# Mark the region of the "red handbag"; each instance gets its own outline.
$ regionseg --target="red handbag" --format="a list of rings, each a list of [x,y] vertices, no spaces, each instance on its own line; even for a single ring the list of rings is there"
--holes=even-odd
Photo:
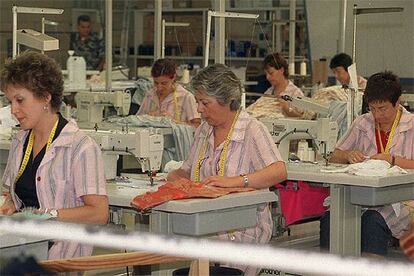
[[[282,184],[276,184],[275,186],[279,192],[279,200],[283,216],[285,219],[286,225],[290,225],[301,220],[320,216],[324,214],[326,210],[322,203],[329,194],[329,188],[325,187],[319,187],[310,185],[308,182],[302,181],[286,181]]]

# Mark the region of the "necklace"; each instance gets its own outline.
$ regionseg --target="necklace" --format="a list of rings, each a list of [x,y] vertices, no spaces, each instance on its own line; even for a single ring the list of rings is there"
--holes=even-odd
[[[15,179],[15,183],[16,183],[23,173],[27,165],[33,148],[34,140],[34,133],[32,129],[30,132],[28,144],[24,155],[22,163],[19,169]],[[57,119],[50,133],[46,146],[46,152],[48,151],[55,135],[59,119]]]
[[[235,117],[234,118],[230,129],[228,133],[225,141],[223,147],[223,149],[220,155],[219,164],[219,170],[218,175],[220,176],[224,176],[224,170],[227,153],[228,146],[230,142],[232,134],[234,130],[234,127],[240,113],[240,108],[236,113]],[[200,174],[201,164],[206,151],[208,136],[205,137],[203,144],[200,149],[196,166],[195,165],[194,178],[194,182],[200,182]]]
[[[393,138],[394,138],[395,132],[400,120],[402,113],[400,109],[398,109],[391,128],[388,132],[388,135],[386,131],[385,134],[385,135],[387,142],[384,149],[384,146],[381,139],[380,130],[379,124],[377,124],[376,130],[379,138],[381,153],[389,153]]]
[[[173,96],[175,108],[175,118],[178,123],[180,120],[180,115],[178,103],[177,97],[176,86],[174,83],[173,88],[174,86]]]
[[[174,117],[177,122],[181,121],[180,120],[180,112],[178,102],[176,86],[174,83],[173,88],[173,92],[174,110]],[[152,101],[151,106],[154,106],[155,104],[155,110],[156,112],[157,108],[161,111],[161,101],[159,96],[158,95],[159,100],[159,104],[158,108],[153,100]],[[152,109],[151,107],[150,109]]]

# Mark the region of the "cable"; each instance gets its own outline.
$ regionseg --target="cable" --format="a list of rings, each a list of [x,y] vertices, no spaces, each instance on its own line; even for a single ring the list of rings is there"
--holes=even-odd
[[[4,215],[0,220],[0,228],[4,232],[8,232],[18,235],[34,236],[47,239],[68,240],[108,248],[118,248],[130,250],[138,250],[174,256],[196,259],[207,259],[212,262],[226,262],[257,267],[272,268],[285,271],[307,274],[355,276],[386,275],[414,275],[414,265],[410,263],[360,258],[346,258],[336,255],[282,248],[253,244],[225,242],[212,239],[200,239],[158,235],[151,233],[109,228],[104,226],[71,224],[57,221],[19,220]]]

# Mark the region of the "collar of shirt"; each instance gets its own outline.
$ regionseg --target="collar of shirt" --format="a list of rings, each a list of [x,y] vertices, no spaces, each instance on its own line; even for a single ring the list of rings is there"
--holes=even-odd
[[[369,137],[374,137],[375,127],[374,118],[371,112],[368,113],[363,115],[361,115],[361,121],[360,123],[356,125],[356,128],[363,132]],[[404,107],[400,106],[401,110],[402,108],[402,113],[401,118],[399,124],[397,128],[398,133],[402,133],[410,130],[414,127],[413,125],[414,115],[407,111]]]
[[[71,119],[70,119],[66,125],[62,130],[62,131],[59,136],[59,139],[55,140],[53,144],[54,147],[58,147],[63,146],[61,147],[66,147],[70,146],[73,140],[73,136],[77,131],[78,133],[79,129],[77,125],[75,120]],[[23,131],[19,131],[19,132],[15,134],[20,143],[24,143],[24,141],[29,133],[29,130],[25,130]]]
[[[234,127],[234,130],[232,136],[230,140],[236,142],[243,142],[244,140],[245,133],[249,122],[249,115],[243,109],[240,113],[238,118]],[[199,137],[204,138],[208,136],[211,136],[213,131],[213,127],[209,125],[208,124],[207,122],[203,122],[201,126],[200,127],[200,132]]]

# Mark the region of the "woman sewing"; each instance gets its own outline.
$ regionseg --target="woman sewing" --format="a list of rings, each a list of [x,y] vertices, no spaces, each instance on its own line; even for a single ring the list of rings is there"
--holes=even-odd
[[[280,97],[285,95],[295,97],[299,96],[302,97],[304,96],[303,92],[288,79],[289,74],[288,69],[288,64],[286,60],[278,53],[273,53],[266,56],[263,62],[263,65],[266,76],[266,79],[270,82],[271,86],[264,94],[277,96],[280,105],[283,112],[286,117],[299,117],[303,115],[303,110],[294,107],[290,107],[289,103]]]
[[[167,179],[172,181],[184,178],[207,185],[222,187],[249,187],[257,189],[267,188],[286,179],[286,168],[269,132],[263,124],[251,117],[244,111],[240,109],[241,93],[241,82],[229,68],[221,64],[214,64],[200,71],[191,81],[191,89],[194,93],[203,122],[196,131],[194,141],[188,158],[183,164],[181,168],[170,173]],[[219,234],[220,239],[240,242],[257,243],[266,243],[270,240],[272,231],[272,222],[269,207],[265,205],[257,209],[257,223],[255,227]],[[258,269],[250,267],[237,267],[245,271],[245,275],[256,275]]]
[[[158,59],[151,68],[151,73],[154,83],[154,88],[147,92],[138,111],[137,115],[142,115],[146,114],[154,116],[162,116],[171,118],[174,121],[178,123],[187,123],[197,128],[201,121],[194,97],[190,92],[180,85],[176,83],[176,65],[174,61],[170,59]]]
[[[58,111],[62,103],[63,89],[63,80],[61,71],[56,62],[52,59],[42,54],[33,52],[25,52],[13,60],[7,61],[0,75],[1,89],[5,94],[11,105],[11,111],[20,124],[21,130],[13,136],[6,168],[3,177],[5,201],[0,208],[0,213],[10,215],[23,209],[30,210],[36,214],[43,214],[60,221],[96,224],[106,224],[108,217],[108,199],[106,193],[103,163],[99,147],[92,139],[79,130],[75,122],[66,120]],[[55,241],[49,251],[49,259],[71,258],[81,256],[92,255],[92,246],[71,242]]]
[[[347,133],[339,140],[330,160],[331,162],[344,163],[359,163],[369,158],[387,161],[392,166],[396,165],[406,169],[414,169],[414,114],[410,113],[400,105],[401,87],[398,77],[389,71],[373,74],[368,80],[364,95],[365,99],[369,106],[370,112],[362,115],[355,119]],[[361,252],[367,255],[386,256],[388,247],[393,237],[398,239],[408,231],[410,224],[414,219],[414,200],[406,201],[369,209],[362,214],[361,225]],[[329,249],[329,234],[329,212],[321,220],[321,234],[320,244],[322,248]]]

